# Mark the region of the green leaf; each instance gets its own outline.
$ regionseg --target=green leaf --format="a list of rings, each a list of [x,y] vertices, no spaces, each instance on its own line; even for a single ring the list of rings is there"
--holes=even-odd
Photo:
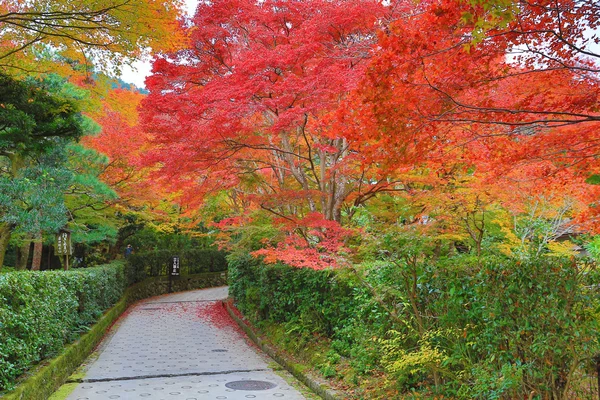
[[[600,183],[600,174],[594,174],[587,178],[585,182],[592,185],[599,185]]]

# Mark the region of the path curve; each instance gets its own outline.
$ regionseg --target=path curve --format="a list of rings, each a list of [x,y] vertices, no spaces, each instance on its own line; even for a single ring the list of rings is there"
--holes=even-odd
[[[231,400],[266,399],[298,400],[306,398],[269,367],[270,359],[251,344],[231,319],[220,301],[227,298],[227,286],[186,292],[151,298],[132,306],[120,320],[116,328],[101,344],[99,357],[90,364],[83,380],[67,398],[67,400],[201,400],[224,399]]]

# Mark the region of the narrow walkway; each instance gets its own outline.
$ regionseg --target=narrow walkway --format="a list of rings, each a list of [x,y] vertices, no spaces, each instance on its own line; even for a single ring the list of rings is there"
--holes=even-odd
[[[114,333],[105,340],[100,348],[100,355],[90,366],[84,379],[70,395],[67,400],[145,399],[149,400],[270,399],[298,400],[305,398],[267,365],[271,361],[257,349],[248,343],[219,301],[227,297],[227,287],[200,290],[152,298],[138,304],[129,310]]]

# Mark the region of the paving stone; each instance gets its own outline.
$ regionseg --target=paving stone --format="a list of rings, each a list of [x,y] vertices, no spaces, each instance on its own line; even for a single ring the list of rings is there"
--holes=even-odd
[[[183,292],[154,298],[146,300],[145,303],[170,302],[199,301],[220,300],[228,297],[228,287],[225,286],[221,287],[212,288]]]
[[[165,400],[179,399],[184,400],[195,400],[222,399],[232,400],[265,399],[301,400],[305,399],[300,393],[290,386],[280,377],[276,375],[271,371],[263,372],[235,373],[230,374],[186,377],[156,378],[103,382],[85,383],[78,386],[68,399],[77,400],[132,399]],[[228,382],[240,381],[244,380],[263,381],[277,385],[273,388],[266,390],[234,390],[225,386]]]
[[[101,354],[89,367],[83,383],[69,396],[68,400],[138,399],[146,398],[150,400],[193,399],[305,399],[298,391],[291,387],[268,367],[269,359],[252,346],[234,324],[223,319],[224,311],[216,300],[227,298],[227,287],[200,290],[158,297],[141,302],[130,310],[113,335],[101,347]],[[238,390],[227,388],[224,384],[244,380],[266,381],[277,386],[267,390]]]
[[[238,332],[228,327],[218,329],[198,316],[206,309],[207,304],[171,303],[167,304],[153,304],[151,309],[143,304],[136,307],[118,329],[98,359],[88,370],[88,379],[100,379],[183,373],[197,373],[257,369],[265,368],[266,364],[240,337]]]

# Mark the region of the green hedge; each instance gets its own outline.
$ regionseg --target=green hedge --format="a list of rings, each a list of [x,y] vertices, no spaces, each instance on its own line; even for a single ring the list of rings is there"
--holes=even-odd
[[[205,273],[182,276],[174,278],[171,284],[172,293],[227,285],[227,274],[224,272],[215,272],[213,273]],[[131,286],[128,290],[128,296],[131,302],[151,297],[169,293],[169,281],[168,277],[155,277],[147,279],[140,283]]]
[[[85,269],[66,271],[23,271],[4,274],[0,276],[0,390],[10,389],[14,385],[15,379],[41,360],[55,355],[63,349],[65,344],[76,339],[90,327],[103,313],[120,299],[127,285],[124,263],[114,263],[108,265]]]
[[[134,254],[128,257],[128,278],[131,283],[139,282],[149,277],[163,276],[167,274],[168,269],[171,264],[173,256],[178,256],[180,260],[181,275],[189,275],[210,272],[221,272],[227,270],[227,266],[226,253],[215,249],[192,249],[179,252],[168,250],[160,250]]]
[[[327,343],[326,360],[315,365],[324,375],[333,376],[337,373],[344,376],[387,373],[385,384],[396,393],[422,391],[422,398],[432,398],[434,392],[456,399],[525,398],[531,393],[539,393],[539,398],[582,398],[595,374],[593,356],[600,353],[598,310],[598,285],[600,270],[594,264],[576,263],[575,259],[550,257],[522,260],[502,255],[491,255],[479,259],[458,254],[436,260],[426,260],[416,265],[385,261],[369,262],[366,276],[358,278],[350,269],[317,271],[278,265],[265,265],[249,256],[233,255],[229,257],[230,294],[242,312],[260,327],[276,327],[285,333],[279,343],[300,353],[315,343]],[[349,363],[355,372],[335,369],[340,357]],[[390,398],[388,392],[370,393],[369,398]],[[562,397],[552,393],[568,393],[568,397]]]
[[[287,324],[297,337],[308,339],[316,334],[343,342],[348,351],[358,342],[376,335],[382,335],[392,327],[389,315],[373,297],[367,288],[359,282],[354,275],[334,270],[322,270],[302,269],[281,265],[266,265],[250,255],[230,255],[229,260],[229,293],[235,300],[240,311],[256,322],[269,320],[276,323]],[[367,365],[375,360],[363,360]],[[376,356],[363,355],[372,358]]]

